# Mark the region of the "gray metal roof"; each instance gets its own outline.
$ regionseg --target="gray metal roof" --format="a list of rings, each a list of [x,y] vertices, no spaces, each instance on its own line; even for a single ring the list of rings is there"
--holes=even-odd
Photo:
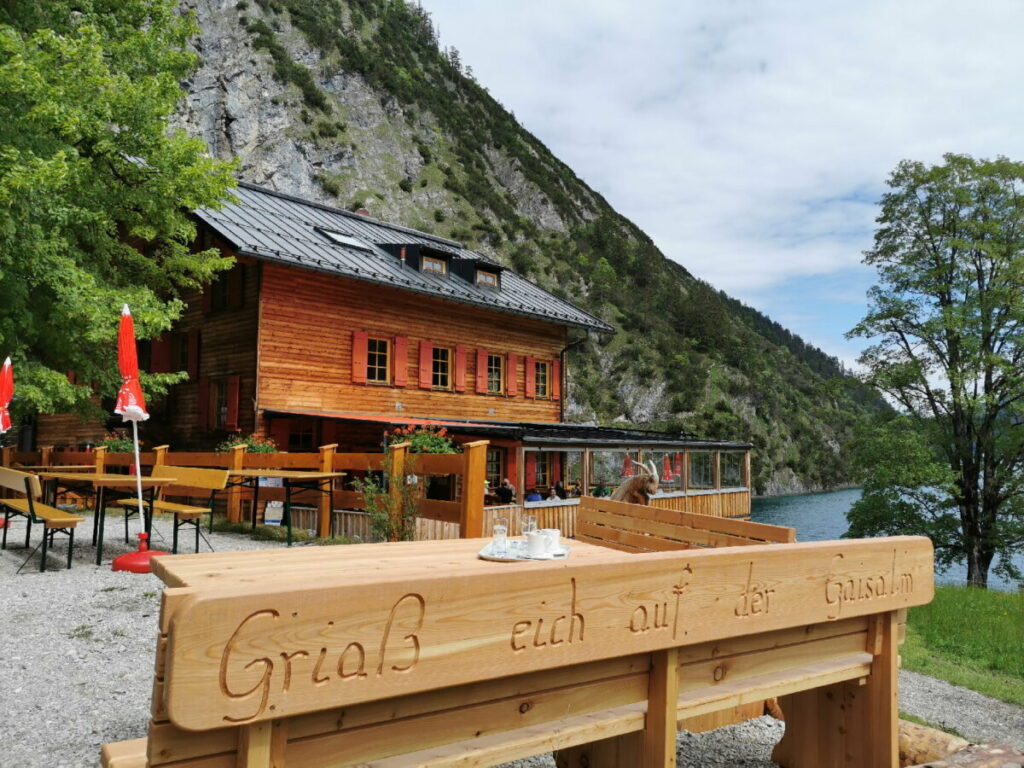
[[[220,210],[198,209],[195,215],[230,244],[239,254],[334,274],[503,312],[537,318],[563,325],[614,333],[614,328],[596,317],[553,295],[508,269],[502,269],[500,290],[479,286],[455,274],[431,274],[402,264],[400,260],[378,245],[419,245],[455,258],[481,262],[494,262],[454,241],[287,195],[248,183],[240,183],[236,192],[237,202],[229,202]],[[318,228],[356,237],[368,243],[371,250],[352,248],[329,240]]]

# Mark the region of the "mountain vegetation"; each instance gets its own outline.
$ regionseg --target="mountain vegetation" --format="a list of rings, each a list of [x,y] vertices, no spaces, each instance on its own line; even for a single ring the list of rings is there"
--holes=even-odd
[[[366,207],[375,215],[466,243],[617,326],[616,336],[578,338],[571,348],[570,416],[573,420],[629,424],[682,431],[709,438],[748,440],[755,445],[755,487],[763,493],[842,485],[850,476],[845,450],[854,422],[865,413],[886,407],[877,394],[848,375],[839,363],[751,308],[719,292],[661,253],[649,237],[585,184],[479,84],[454,48],[442,49],[428,11],[400,0],[240,0],[231,9],[210,0],[190,0],[203,30],[197,45],[205,59],[180,120],[221,155],[238,154],[243,178],[350,209]]]
[[[206,282],[232,263],[213,252],[192,253],[195,226],[186,211],[197,206],[216,205],[234,184],[232,163],[210,159],[203,142],[182,132],[168,132],[168,122],[181,101],[180,81],[196,69],[199,60],[186,46],[198,30],[193,19],[181,17],[173,0],[93,0],[86,2],[11,0],[0,5],[0,222],[0,356],[11,355],[18,376],[15,417],[35,412],[95,411],[93,384],[108,396],[117,392],[116,340],[121,303],[131,303],[141,335],[154,336],[170,327],[182,310],[179,292]],[[145,381],[149,393],[161,393],[181,377],[173,374],[154,374]]]

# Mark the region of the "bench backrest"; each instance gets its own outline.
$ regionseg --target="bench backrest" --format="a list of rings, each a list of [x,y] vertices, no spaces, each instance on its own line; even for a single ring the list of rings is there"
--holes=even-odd
[[[152,477],[174,478],[176,484],[163,490],[163,496],[170,496],[204,495],[192,491],[210,492],[225,489],[229,474],[228,469],[206,469],[168,465],[157,465],[152,468]]]
[[[628,552],[669,551],[696,548],[711,548],[792,542],[796,541],[794,528],[770,525],[615,501],[603,498],[582,497],[577,516],[575,539]]]
[[[0,467],[0,486],[22,494],[30,495],[32,499],[39,499],[41,496],[41,485],[38,477],[34,474],[13,469]]]

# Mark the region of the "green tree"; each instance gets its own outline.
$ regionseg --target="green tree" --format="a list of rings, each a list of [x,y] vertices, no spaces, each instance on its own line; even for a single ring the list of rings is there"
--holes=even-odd
[[[891,191],[883,196],[873,248],[865,254],[865,263],[878,269],[879,284],[869,291],[869,313],[849,334],[874,341],[862,356],[869,382],[888,394],[902,409],[902,416],[879,433],[883,439],[859,454],[868,481],[863,499],[849,514],[854,533],[928,532],[944,561],[966,561],[968,584],[985,587],[995,555],[1002,555],[999,568],[1010,577],[1019,577],[1008,558],[1024,543],[1024,520],[1021,508],[1024,436],[1024,165],[1001,158],[991,161],[949,154],[939,166],[903,161],[888,180]],[[958,525],[950,526],[949,510]]]
[[[185,44],[196,29],[193,17],[179,15],[174,0],[9,0],[0,5],[0,291],[0,354],[11,354],[17,368],[17,411],[88,410],[93,384],[101,394],[112,394],[117,388],[116,337],[121,303],[131,304],[139,337],[150,338],[169,328],[182,311],[181,291],[207,282],[231,263],[214,251],[189,252],[196,233],[188,211],[203,206],[216,206],[233,184],[233,165],[207,158],[202,142],[169,129],[168,121],[183,95],[181,84],[199,64]],[[179,378],[177,373],[148,376],[142,382],[150,393],[159,393]],[[87,385],[72,386],[65,374],[70,369]]]

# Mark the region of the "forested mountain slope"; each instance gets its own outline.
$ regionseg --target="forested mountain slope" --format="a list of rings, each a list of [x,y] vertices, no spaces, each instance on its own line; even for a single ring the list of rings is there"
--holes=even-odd
[[[875,395],[844,375],[838,363],[754,310],[722,294],[665,257],[641,230],[616,212],[468,75],[455,51],[441,51],[427,12],[398,0],[182,0],[183,7],[196,11],[202,32],[195,44],[203,62],[180,114],[180,125],[205,139],[214,155],[239,158],[240,178],[349,209],[367,207],[374,216],[456,239],[497,259],[621,329],[615,336],[587,338],[571,349],[570,419],[603,423],[619,422],[689,431],[704,437],[752,440],[757,488],[762,493],[832,486],[848,478],[843,449],[855,417],[867,408],[885,407]]]

